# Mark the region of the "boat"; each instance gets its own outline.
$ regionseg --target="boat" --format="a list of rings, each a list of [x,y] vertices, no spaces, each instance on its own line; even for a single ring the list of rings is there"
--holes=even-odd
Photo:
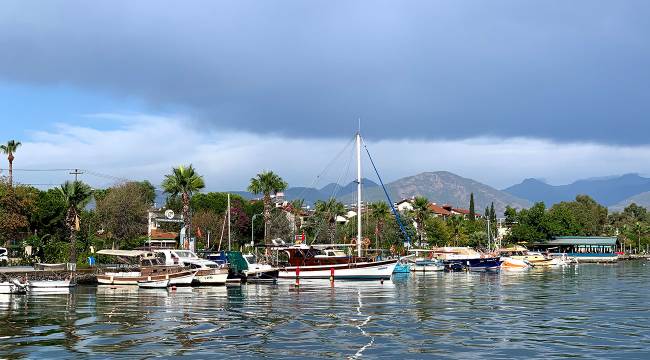
[[[486,255],[468,247],[444,247],[436,249],[436,254],[437,258],[443,261],[446,270],[451,271],[459,271],[463,270],[476,271],[496,271],[499,269],[502,262],[499,256]]]
[[[99,284],[110,285],[138,285],[138,281],[146,281],[169,280],[169,286],[190,286],[198,271],[181,266],[166,266],[162,255],[158,256],[154,253],[141,250],[100,250],[96,254],[116,257],[124,263],[104,268],[104,271],[97,275],[97,280]]]
[[[532,264],[525,260],[509,257],[503,257],[501,258],[502,262],[501,267],[502,269],[515,270],[522,270],[527,269],[532,267]]]
[[[411,273],[411,268],[409,264],[399,261],[396,265],[394,269],[393,274]]]
[[[246,282],[260,283],[269,282],[276,282],[279,274],[279,269],[270,265],[266,264],[258,263],[256,255],[250,254],[244,254],[242,258],[246,261],[247,268],[242,271],[245,277]]]
[[[297,244],[291,246],[274,248],[288,256],[288,265],[280,267],[278,277],[285,279],[328,279],[367,280],[384,280],[390,278],[397,264],[397,259],[377,261],[358,256],[342,256],[340,251],[332,251],[322,246],[331,247],[331,245],[315,245]]]
[[[427,272],[442,271],[445,269],[444,262],[434,257],[435,255],[435,250],[425,249],[412,249],[408,251],[414,253],[414,258],[408,260],[411,262],[410,267],[410,271],[415,272]]]
[[[198,285],[225,285],[228,277],[228,267],[224,265],[207,259],[203,259],[199,257],[193,252],[189,250],[169,249],[157,249],[153,251],[157,254],[162,254],[164,257],[165,265],[172,266],[177,266],[181,265],[197,271],[196,275],[192,281]]]
[[[150,280],[152,281],[146,280],[138,281],[137,283],[138,287],[143,288],[152,288],[150,289],[166,288],[170,285],[170,280],[166,279],[164,280]]]
[[[25,294],[28,289],[28,284],[22,283],[16,279],[9,281],[4,281],[0,282],[0,294]]]
[[[76,286],[76,284],[70,278],[62,280],[39,280],[33,281],[35,280],[28,281],[29,290],[33,292],[44,291],[48,291],[60,289],[68,289]]]
[[[552,265],[552,259],[543,255],[542,253],[528,250],[527,248],[522,246],[517,245],[507,248],[503,248],[496,251],[502,257],[506,257],[514,260],[518,260],[525,261],[528,265],[533,266],[548,266]]]
[[[288,258],[285,264],[280,267],[278,277],[286,279],[326,279],[381,280],[390,279],[399,259],[377,260],[362,256],[362,245],[364,241],[362,234],[362,218],[361,214],[362,204],[361,147],[362,140],[359,130],[355,135],[356,148],[357,182],[356,207],[358,215],[356,217],[357,232],[354,244],[356,248],[356,255],[349,255],[332,245],[315,245],[309,246],[301,242],[290,246],[274,245],[276,251],[280,252]],[[380,182],[383,188],[383,183],[379,177]],[[393,202],[389,200],[390,205]]]

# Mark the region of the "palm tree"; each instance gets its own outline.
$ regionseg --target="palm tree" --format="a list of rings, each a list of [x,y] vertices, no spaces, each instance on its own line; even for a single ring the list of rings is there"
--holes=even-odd
[[[390,213],[388,205],[384,201],[381,201],[370,204],[370,209],[372,218],[376,221],[375,232],[377,241],[376,248],[379,249],[379,243],[381,242],[382,238],[384,223],[386,219]]]
[[[21,142],[14,140],[10,140],[4,145],[0,145],[0,150],[3,153],[8,155],[9,169],[9,183],[11,187],[13,178],[13,166],[14,154],[20,145],[21,147]]]
[[[80,181],[67,181],[60,186],[59,190],[64,200],[66,209],[65,223],[70,233],[70,244],[71,248],[70,253],[70,263],[76,263],[76,242],[77,234],[80,228],[80,218],[79,216],[81,212],[91,199],[92,195],[92,189],[87,185]]]
[[[295,228],[294,231],[294,235],[297,235],[297,233],[300,229],[302,226],[302,210],[304,206],[304,199],[296,199],[292,201],[291,202],[291,213],[293,214],[294,218],[294,224]]]
[[[269,240],[270,233],[268,229],[270,222],[272,206],[271,199],[271,194],[276,195],[286,189],[288,185],[280,176],[271,171],[263,171],[250,180],[250,183],[247,190],[254,194],[263,194],[264,215],[265,233],[265,244],[269,244]]]
[[[344,205],[333,198],[331,198],[327,201],[317,201],[315,204],[315,214],[321,218],[327,221],[328,225],[328,229],[330,241],[333,245],[336,232],[336,223],[338,216],[345,215],[346,211]]]
[[[428,198],[420,196],[416,196],[413,202],[413,205],[417,227],[419,238],[420,243],[422,243],[424,235],[424,223],[427,219],[430,213]]]
[[[202,176],[198,175],[192,165],[187,166],[189,167],[180,166],[172,169],[172,173],[165,176],[162,185],[164,192],[169,194],[173,197],[180,195],[183,206],[182,210],[185,232],[183,245],[184,249],[189,249],[189,237],[190,215],[190,202],[192,194],[199,191],[205,187],[205,184]]]
[[[462,234],[464,230],[463,223],[463,217],[458,215],[454,215],[448,219],[448,223],[450,230],[451,228],[452,236],[454,237],[455,245],[458,246],[459,238]]]

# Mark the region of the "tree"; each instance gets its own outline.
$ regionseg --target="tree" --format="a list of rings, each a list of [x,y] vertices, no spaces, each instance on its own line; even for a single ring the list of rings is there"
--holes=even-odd
[[[113,187],[106,197],[101,200],[97,201],[96,210],[100,221],[109,239],[112,239],[112,248],[121,248],[127,241],[146,235],[148,222],[147,211],[153,202],[147,188],[142,186],[142,183],[132,182],[128,182]]]
[[[336,227],[338,215],[339,216],[345,215],[346,211],[344,205],[333,198],[332,198],[327,201],[320,201],[320,200],[315,203],[315,216],[328,223],[328,238],[333,245],[336,234]],[[357,216],[361,216],[358,213]]]
[[[190,203],[193,193],[197,192],[204,188],[205,184],[203,178],[195,170],[192,165],[187,166],[189,167],[181,166],[172,169],[172,174],[166,175],[162,185],[164,192],[170,194],[172,198],[180,195],[182,203],[182,211],[185,230],[184,245],[184,249],[189,249],[190,211]]]
[[[11,187],[13,184],[13,165],[14,155],[17,149],[21,146],[21,142],[13,140],[9,140],[6,144],[0,145],[0,151],[8,156],[9,168],[9,183]]]
[[[377,242],[376,247],[379,248],[379,243],[381,242],[384,229],[384,225],[386,220],[390,213],[388,205],[383,201],[378,201],[380,202],[371,203],[369,207],[371,216],[375,223],[375,234]]]
[[[434,245],[439,246],[448,244],[451,238],[451,232],[449,227],[446,221],[439,217],[430,217],[424,224],[427,235],[427,239],[430,245]]]
[[[449,228],[450,228],[452,237],[454,238],[455,244],[457,246],[459,245],[460,241],[464,234],[463,217],[458,215],[455,215],[450,217],[447,221]]]
[[[505,222],[506,225],[511,226],[515,224],[516,222],[517,214],[517,210],[507,205],[504,212]]]
[[[470,221],[474,221],[476,218],[475,205],[474,201],[474,197],[473,193],[470,194],[469,213]]]
[[[195,212],[192,219],[192,224],[195,234],[197,234],[197,239],[204,241],[204,248],[208,248],[207,239],[209,232],[211,235],[212,244],[214,244],[214,239],[219,237],[223,224],[225,220],[225,216],[221,216],[210,209],[202,209]]]
[[[424,224],[430,215],[429,202],[427,198],[422,196],[418,196],[414,198],[413,205],[413,209],[417,225],[417,229],[419,237],[420,242],[422,242],[424,235]]]
[[[270,237],[270,233],[268,230],[271,218],[271,210],[272,206],[271,199],[271,195],[277,195],[277,193],[285,190],[288,185],[280,176],[271,171],[263,171],[250,180],[250,183],[248,187],[248,191],[256,195],[263,194],[264,211],[265,237],[265,244],[269,244]]]
[[[69,232],[70,246],[70,263],[76,263],[77,258],[76,245],[77,234],[80,229],[80,218],[79,214],[92,198],[92,191],[90,187],[80,181],[67,181],[62,185],[60,186],[59,190],[63,198],[66,210],[65,223]]]
[[[30,222],[29,223],[30,216],[34,211],[34,204],[37,197],[36,190],[32,188],[24,186],[20,186],[14,187],[6,181],[0,181],[0,238],[5,242],[19,240],[19,235],[26,232],[29,228]]]
[[[290,202],[290,210],[293,217],[294,231],[294,235],[297,235],[300,230],[302,226],[302,215],[304,204],[304,199],[296,199]]]

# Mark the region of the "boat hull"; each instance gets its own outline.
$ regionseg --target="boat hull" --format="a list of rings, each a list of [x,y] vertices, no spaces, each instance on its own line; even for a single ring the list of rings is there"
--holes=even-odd
[[[279,269],[278,277],[284,279],[330,279],[333,270],[333,276],[335,280],[379,280],[390,279],[391,276],[397,263],[397,260],[388,260],[390,261],[369,262],[365,262],[346,264],[319,266],[309,266],[299,267],[299,274],[296,267],[287,267]]]
[[[138,282],[138,286],[141,288],[147,288],[151,289],[156,288],[167,288],[169,285],[170,280],[159,280],[157,281],[146,281]]]
[[[138,285],[138,282],[169,280],[169,286],[182,286],[191,285],[192,281],[196,275],[196,271],[182,271],[180,272],[150,276],[142,276],[139,272],[123,273],[106,273],[101,275],[97,275],[97,280],[98,284],[107,285]]]
[[[54,289],[72,288],[76,285],[69,280],[45,280],[41,281],[29,281],[29,287],[31,291],[46,291]]]
[[[228,271],[226,270],[223,271],[210,269],[211,270],[200,270],[194,278],[194,283],[201,286],[221,285],[225,285],[227,280],[228,275]]]
[[[461,259],[445,260],[444,262],[446,267],[461,266],[468,270],[473,271],[498,271],[500,267],[502,262],[500,257],[491,257],[489,258],[481,258]]]

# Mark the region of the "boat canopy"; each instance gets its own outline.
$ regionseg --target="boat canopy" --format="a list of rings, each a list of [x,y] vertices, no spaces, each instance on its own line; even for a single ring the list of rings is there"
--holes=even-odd
[[[99,250],[96,254],[113,256],[132,257],[139,257],[150,253],[148,251],[136,250],[119,250],[105,249],[103,250]]]
[[[501,252],[525,252],[529,250],[526,247],[518,245],[515,245],[507,248],[502,248],[497,251]]]

